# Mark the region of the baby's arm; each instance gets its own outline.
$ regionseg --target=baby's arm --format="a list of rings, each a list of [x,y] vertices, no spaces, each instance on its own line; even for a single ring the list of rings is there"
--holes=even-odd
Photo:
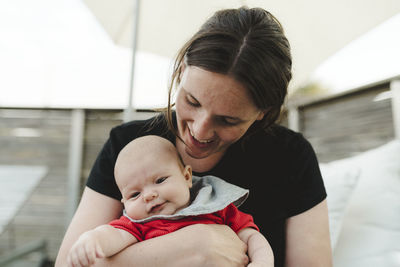
[[[67,261],[69,267],[88,266],[94,263],[97,258],[102,258],[111,256],[115,254],[138,241],[133,235],[126,231],[109,225],[101,225],[94,229],[83,233],[75,243],[69,252]]]
[[[238,235],[241,240],[248,245],[248,255],[250,259],[250,263],[249,263],[248,267],[274,267],[274,259],[272,250],[268,242],[264,236],[259,232],[252,228],[246,228],[239,231]]]

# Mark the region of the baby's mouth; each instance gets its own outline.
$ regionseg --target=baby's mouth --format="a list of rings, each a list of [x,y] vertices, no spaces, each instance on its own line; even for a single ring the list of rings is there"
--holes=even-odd
[[[150,210],[150,213],[154,213],[160,211],[163,207],[165,203],[161,203],[161,204],[154,205]]]

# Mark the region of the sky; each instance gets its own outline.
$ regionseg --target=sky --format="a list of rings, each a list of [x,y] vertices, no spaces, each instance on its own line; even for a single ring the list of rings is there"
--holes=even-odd
[[[130,49],[115,45],[85,4],[79,0],[15,0],[11,1],[0,1],[0,107],[92,108],[123,108],[127,105],[130,86],[132,53]],[[400,74],[400,20],[400,14],[373,29],[336,53],[317,68],[311,77],[310,82],[316,81],[334,92],[339,92]],[[136,55],[133,97],[133,106],[137,109],[145,109],[166,106],[167,88],[172,66],[172,59],[144,52],[139,50]]]

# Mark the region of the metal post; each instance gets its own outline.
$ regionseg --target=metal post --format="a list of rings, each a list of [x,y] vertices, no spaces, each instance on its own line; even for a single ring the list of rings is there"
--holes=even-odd
[[[69,152],[68,175],[68,202],[67,213],[66,226],[69,224],[74,214],[78,204],[80,191],[81,168],[82,164],[83,141],[84,135],[85,111],[81,109],[76,109],[71,111],[71,121],[70,144]]]
[[[137,42],[137,38],[139,22],[139,18],[140,0],[136,0],[134,1],[133,20],[134,18],[132,30],[133,29],[132,51],[132,58],[131,71],[130,84],[129,93],[128,104],[124,111],[124,122],[126,122],[132,120],[133,107],[132,106],[132,101],[134,85],[135,62],[135,58]]]
[[[395,138],[400,140],[400,80],[394,80],[390,82],[390,87],[392,95],[392,104],[393,124],[394,128]]]
[[[300,127],[300,118],[299,111],[297,107],[290,107],[288,110],[288,127],[293,130],[297,132],[298,132],[301,130]]]

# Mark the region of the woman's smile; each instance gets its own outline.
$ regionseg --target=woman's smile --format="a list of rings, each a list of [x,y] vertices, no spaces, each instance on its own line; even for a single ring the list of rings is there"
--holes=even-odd
[[[191,136],[194,140],[196,142],[202,144],[208,144],[214,141],[211,139],[200,140],[196,138],[190,129],[189,127],[189,132]]]
[[[187,150],[186,150],[188,154],[194,158],[200,158],[204,157],[201,155],[205,154],[209,154],[207,152],[212,150],[216,147],[217,143],[217,141],[212,139],[210,140],[199,140],[191,133],[190,128],[186,128],[188,129],[187,134],[188,132],[187,137],[185,141]]]
[[[189,135],[192,145],[200,149],[208,149],[210,148],[216,143],[214,139],[212,139],[200,140],[196,138],[190,129],[191,128],[187,128],[189,129]]]

